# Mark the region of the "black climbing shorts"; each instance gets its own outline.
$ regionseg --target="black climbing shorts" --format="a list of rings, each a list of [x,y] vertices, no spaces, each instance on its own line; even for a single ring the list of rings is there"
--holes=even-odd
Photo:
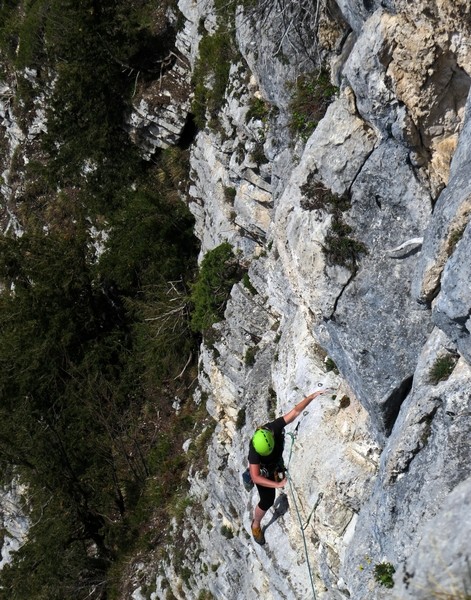
[[[258,505],[261,510],[266,511],[274,504],[276,493],[276,488],[271,488],[265,487],[257,484],[256,486],[260,497],[260,501]]]

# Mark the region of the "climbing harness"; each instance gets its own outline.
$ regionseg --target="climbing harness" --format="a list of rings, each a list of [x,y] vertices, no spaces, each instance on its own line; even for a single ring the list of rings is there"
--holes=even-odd
[[[295,490],[290,473],[289,467],[292,456],[295,438],[296,438],[300,422],[298,422],[294,432],[287,432],[287,434],[291,439],[291,444],[288,461],[286,468],[286,473],[296,512],[303,540],[305,556],[309,574],[313,595],[313,599],[316,600],[316,595],[313,577],[308,552],[305,531],[313,514],[319,503],[320,499],[319,497],[304,526],[303,523],[297,501],[296,500]],[[307,410],[303,415],[307,414]]]

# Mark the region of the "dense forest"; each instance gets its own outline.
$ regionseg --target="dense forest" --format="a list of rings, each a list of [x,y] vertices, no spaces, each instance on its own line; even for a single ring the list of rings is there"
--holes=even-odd
[[[182,453],[181,442],[208,424],[203,405],[197,411],[191,398],[195,387],[198,345],[202,330],[219,317],[227,287],[219,298],[212,294],[226,265],[240,277],[229,246],[219,250],[217,261],[205,261],[198,275],[196,260],[198,247],[192,231],[193,221],[184,200],[189,167],[187,149],[178,146],[157,152],[152,161],[144,161],[122,126],[130,107],[137,70],[143,78],[158,78],[160,62],[172,46],[178,25],[177,10],[167,2],[136,0],[7,0],[0,2],[0,80],[7,81],[16,92],[10,100],[19,123],[26,132],[40,94],[46,107],[47,131],[26,147],[20,147],[8,158],[8,143],[0,142],[2,168],[8,167],[11,197],[3,199],[22,230],[0,237],[0,456],[3,485],[18,477],[28,490],[25,508],[31,523],[27,542],[0,574],[0,599],[120,598],[125,592],[127,564],[141,552],[155,551],[165,540],[167,520],[176,516],[186,482],[189,461],[200,456]],[[178,397],[182,409],[177,413],[171,406]],[[175,17],[171,23],[166,16],[173,7]]]

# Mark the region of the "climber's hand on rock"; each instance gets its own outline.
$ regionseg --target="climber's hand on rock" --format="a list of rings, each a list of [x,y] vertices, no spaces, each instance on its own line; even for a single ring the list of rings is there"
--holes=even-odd
[[[287,482],[287,478],[285,477],[279,482],[278,483],[278,488],[282,488],[286,486]]]

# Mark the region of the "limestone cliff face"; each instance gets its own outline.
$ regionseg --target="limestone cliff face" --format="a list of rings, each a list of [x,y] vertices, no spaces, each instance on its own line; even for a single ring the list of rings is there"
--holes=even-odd
[[[471,22],[468,2],[421,0],[417,2],[340,0],[310,6],[311,22],[295,3],[281,2],[269,14],[238,10],[235,25],[241,60],[233,64],[219,131],[200,130],[192,149],[192,206],[203,253],[228,240],[249,266],[249,278],[257,293],[240,283],[233,288],[224,321],[215,326],[215,347],[202,346],[200,361],[201,397],[217,424],[208,449],[208,470],[191,473],[191,504],[182,534],[188,578],[181,579],[170,557],[157,581],[157,597],[165,597],[167,587],[176,598],[262,599],[424,599],[458,596],[469,583],[470,496],[471,282],[470,175],[471,127]],[[334,386],[336,393],[311,404],[296,430],[290,425],[286,450],[293,484],[279,500],[277,513],[267,515],[266,547],[255,546],[250,536],[251,511],[258,498],[242,486],[248,443],[255,426],[268,420],[271,410],[281,415],[320,384]],[[321,56],[340,92],[306,143],[293,140],[289,130],[289,83],[312,69]],[[354,268],[337,265],[325,251],[335,216],[309,198],[309,185],[349,198],[342,217],[362,251]],[[193,65],[198,43],[198,24],[211,28],[217,18],[212,4],[180,1],[185,20],[186,64]],[[246,118],[250,101],[255,96],[274,108],[267,119]],[[373,574],[380,563],[395,566],[393,589],[380,585]],[[430,373],[439,360],[455,365],[448,379],[433,383]],[[255,160],[253,149],[261,145],[266,161]],[[337,366],[338,373],[326,369],[327,354]],[[315,37],[302,35],[301,26],[315,32]],[[245,361],[249,349],[254,361]],[[234,190],[228,202],[227,188]]]

